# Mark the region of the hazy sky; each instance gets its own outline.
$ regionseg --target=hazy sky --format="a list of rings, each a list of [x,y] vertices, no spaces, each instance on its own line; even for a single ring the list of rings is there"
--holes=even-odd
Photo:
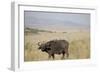
[[[32,11],[24,11],[24,21],[25,27],[39,27],[37,28],[47,27],[48,25],[48,27],[52,26],[53,27],[58,27],[56,26],[60,27],[58,26],[67,27],[89,27],[90,25],[90,14],[86,14],[74,13],[63,13],[49,12],[38,12],[34,11],[36,12]]]

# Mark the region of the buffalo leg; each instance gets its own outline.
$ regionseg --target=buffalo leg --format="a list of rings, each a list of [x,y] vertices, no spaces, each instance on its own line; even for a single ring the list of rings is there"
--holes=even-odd
[[[67,59],[69,57],[69,53],[67,48],[66,55]]]
[[[69,54],[70,53],[66,52],[66,57],[69,58]]]
[[[55,57],[53,53],[52,56],[53,60]]]
[[[69,53],[67,51],[67,59],[69,57]]]
[[[62,58],[63,60],[65,56],[65,52],[63,50],[62,55],[63,55]]]
[[[50,60],[51,56],[50,54],[48,58],[49,58]]]

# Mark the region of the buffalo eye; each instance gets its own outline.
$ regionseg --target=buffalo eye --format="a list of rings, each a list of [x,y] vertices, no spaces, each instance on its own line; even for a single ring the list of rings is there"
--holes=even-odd
[[[46,48],[47,50],[51,50],[51,48]]]

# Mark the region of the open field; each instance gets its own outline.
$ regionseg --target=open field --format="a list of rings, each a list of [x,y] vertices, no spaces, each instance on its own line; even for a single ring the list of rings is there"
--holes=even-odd
[[[36,61],[47,60],[51,60],[53,59],[48,59],[48,54],[39,50],[38,49],[39,45],[38,47],[38,42],[42,42],[40,43],[46,42],[50,40],[59,39],[63,39],[68,41],[69,43],[69,58],[67,59],[86,59],[90,58],[90,32],[87,30],[88,31],[84,30],[86,31],[78,29],[77,30],[77,31],[68,30],[66,33],[66,31],[60,32],[56,32],[55,30],[55,32],[43,30],[33,29],[27,28],[24,33],[25,35],[24,40],[25,38],[24,48],[25,46],[24,51],[24,60],[27,61]],[[57,60],[62,58],[60,57],[63,55],[55,55],[55,59]]]

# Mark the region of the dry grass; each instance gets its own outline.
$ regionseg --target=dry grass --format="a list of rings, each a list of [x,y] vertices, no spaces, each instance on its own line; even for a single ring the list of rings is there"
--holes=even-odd
[[[51,32],[53,33],[47,32],[40,32],[37,34],[32,33],[25,35],[25,45],[23,46],[25,46],[24,50],[25,48],[24,53],[24,60],[27,61],[36,61],[45,60],[49,60],[48,58],[48,54],[39,50],[38,49],[39,46],[36,44],[39,42],[46,42],[50,40],[57,39],[61,39],[68,40],[70,44],[69,49],[69,58],[67,59],[85,59],[90,58],[90,36],[89,31],[78,31],[76,32]],[[55,55],[55,59],[58,60],[56,59],[61,59],[61,55]]]

